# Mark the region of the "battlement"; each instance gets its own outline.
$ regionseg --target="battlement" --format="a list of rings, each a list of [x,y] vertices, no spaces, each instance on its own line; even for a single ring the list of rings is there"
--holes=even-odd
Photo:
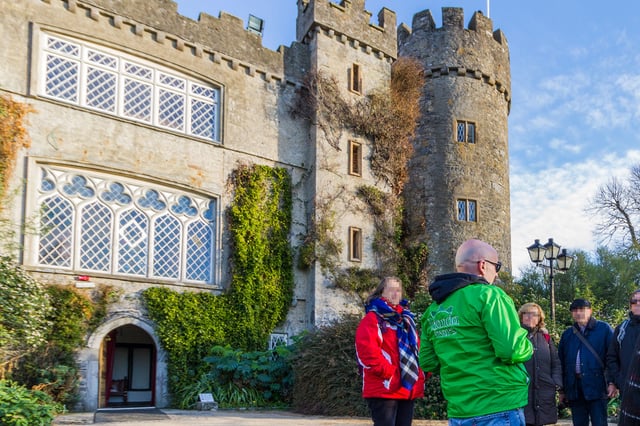
[[[443,76],[453,76],[473,78],[495,87],[504,97],[507,102],[511,100],[510,62],[508,44],[505,36],[501,30],[493,30],[493,22],[479,11],[474,12],[467,29],[464,25],[464,18],[463,9],[443,7],[443,26],[437,29],[430,9],[414,14],[412,29],[402,24],[398,29],[398,54],[422,59],[427,78],[437,78]]]
[[[200,13],[198,21],[193,20],[178,13],[177,4],[174,0],[62,0],[69,11],[74,11],[79,8],[90,10],[98,8],[106,12],[90,12],[97,16],[101,14],[113,17],[117,22],[133,21],[163,32],[169,35],[174,35],[184,43],[201,45],[207,50],[212,50],[239,60],[248,62],[273,74],[278,74],[282,72],[283,55],[287,48],[281,47],[277,52],[263,46],[261,36],[246,30],[242,19],[220,11],[218,18],[205,13]],[[48,3],[53,0],[41,0]]]
[[[412,29],[403,24],[398,30],[398,38],[402,40],[406,39],[409,35],[424,32],[446,31],[453,32],[465,30],[464,21],[464,12],[462,8],[442,7],[442,27],[436,28],[435,22],[430,10],[425,10],[414,15],[412,25]],[[468,31],[473,31],[480,35],[486,35],[492,38],[501,45],[507,46],[507,42],[506,38],[501,30],[494,31],[491,19],[483,15],[481,11],[475,11],[468,25]]]
[[[382,8],[377,16],[378,24],[371,24],[372,13],[364,9],[366,0],[342,0],[339,4],[329,0],[298,0],[297,35],[297,41],[304,42],[317,28],[357,41],[359,46],[368,46],[371,50],[380,52],[387,56],[395,59],[397,55],[396,13],[386,8]]]

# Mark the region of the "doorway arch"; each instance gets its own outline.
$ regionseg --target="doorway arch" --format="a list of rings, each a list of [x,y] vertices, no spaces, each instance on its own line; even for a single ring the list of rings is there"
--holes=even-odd
[[[103,399],[98,405],[106,407],[149,407],[155,405],[155,376],[156,352],[154,343],[150,336],[142,329],[134,325],[124,325],[113,330],[105,337],[101,347],[101,379],[100,394]]]
[[[78,409],[86,411],[93,411],[99,408],[119,406],[154,406],[161,408],[168,406],[166,355],[153,328],[152,324],[148,319],[130,315],[121,315],[112,317],[99,326],[89,338],[86,347],[78,356],[81,375],[80,388],[81,400]]]

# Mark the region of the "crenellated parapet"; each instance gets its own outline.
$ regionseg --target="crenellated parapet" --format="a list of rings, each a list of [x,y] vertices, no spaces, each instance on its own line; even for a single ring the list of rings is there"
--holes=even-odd
[[[161,40],[167,40],[181,48],[192,48],[200,54],[204,51],[216,52],[218,56],[231,57],[238,61],[251,63],[254,68],[259,68],[270,74],[276,75],[282,73],[283,56],[287,48],[282,46],[277,52],[263,46],[261,36],[246,30],[243,20],[227,13],[221,12],[217,18],[205,13],[200,13],[198,22],[179,14],[174,0],[146,0],[142,1],[124,0],[62,0],[68,10],[74,12],[84,13],[96,19],[103,18],[128,25],[135,25],[134,31],[138,34],[148,33],[160,35]],[[47,3],[57,3],[57,0],[41,0]]]
[[[464,9],[443,7],[442,12],[442,27],[437,28],[430,10],[426,10],[414,15],[411,29],[403,24],[398,29],[398,42],[400,54],[422,58],[427,78],[434,78],[444,75],[455,75],[478,79],[495,86],[497,90],[505,95],[505,99],[510,103],[510,64],[508,43],[504,33],[499,29],[494,31],[492,21],[479,11],[474,12],[467,29],[464,25]]]
[[[314,37],[315,32],[323,32],[344,42],[348,42],[357,47],[361,47],[381,57],[397,58],[396,13],[386,8],[382,8],[377,16],[378,24],[371,24],[372,13],[364,9],[366,0],[342,0],[339,4],[329,0],[298,0],[298,11],[296,37],[297,41],[304,43],[309,39]]]

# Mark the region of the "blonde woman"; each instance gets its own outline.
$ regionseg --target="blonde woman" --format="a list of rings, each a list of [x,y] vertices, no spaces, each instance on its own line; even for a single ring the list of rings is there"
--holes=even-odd
[[[551,339],[544,322],[545,316],[543,311],[537,303],[526,303],[519,309],[518,313],[522,327],[528,331],[528,337],[534,348],[534,355],[524,364],[530,377],[528,404],[525,408],[525,418],[526,424],[536,426],[557,423],[557,416],[556,393],[562,385],[562,377],[561,366],[556,347]]]

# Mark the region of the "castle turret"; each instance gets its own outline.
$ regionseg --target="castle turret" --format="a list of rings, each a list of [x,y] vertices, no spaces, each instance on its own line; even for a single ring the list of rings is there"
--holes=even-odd
[[[431,275],[453,271],[456,248],[467,238],[480,238],[493,245],[509,270],[511,261],[510,210],[508,151],[508,117],[511,99],[509,50],[506,38],[500,30],[493,31],[491,20],[477,11],[465,29],[463,10],[459,8],[443,8],[443,26],[437,29],[429,9],[415,15],[411,29],[404,25],[398,29],[399,55],[415,57],[424,65],[426,78],[421,104],[422,114],[414,142],[415,154],[410,165],[410,181],[405,189],[408,217],[409,234],[416,241],[427,241],[430,251]]]
[[[338,248],[331,262],[317,263],[309,272],[315,287],[310,290],[309,299],[315,311],[309,313],[315,324],[326,324],[343,312],[358,312],[361,308],[356,299],[335,288],[332,268],[353,269],[374,269],[378,266],[373,247],[376,233],[374,218],[368,212],[366,204],[357,196],[359,188],[377,186],[383,191],[387,189],[376,179],[367,160],[371,155],[373,142],[365,136],[356,134],[325,112],[334,108],[319,97],[309,131],[309,172],[308,205],[313,206],[309,222],[317,225]],[[318,85],[335,91],[326,98],[342,98],[350,105],[355,105],[369,94],[389,87],[392,63],[397,53],[396,13],[384,8],[379,12],[377,24],[371,23],[372,14],[365,9],[365,0],[343,0],[339,3],[327,0],[298,0],[297,41],[308,49],[309,77],[318,77]]]

